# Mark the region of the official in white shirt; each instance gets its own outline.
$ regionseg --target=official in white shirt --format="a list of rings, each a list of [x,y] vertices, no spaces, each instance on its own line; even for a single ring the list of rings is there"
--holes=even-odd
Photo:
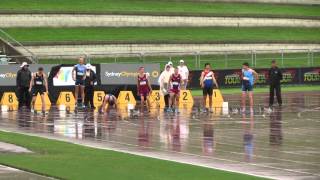
[[[186,65],[185,64],[184,60],[180,60],[180,65],[178,66],[179,72],[179,73],[181,76],[183,83],[181,86],[181,89],[185,90],[187,87],[188,81],[189,71]]]

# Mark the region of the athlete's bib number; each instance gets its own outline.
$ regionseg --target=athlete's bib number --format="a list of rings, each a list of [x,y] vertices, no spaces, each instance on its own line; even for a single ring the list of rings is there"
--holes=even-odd
[[[42,85],[42,81],[36,81],[36,85]]]
[[[146,81],[142,81],[141,80],[140,85],[146,85],[148,83]]]
[[[85,74],[82,72],[77,72],[78,77],[79,76],[83,76]]]

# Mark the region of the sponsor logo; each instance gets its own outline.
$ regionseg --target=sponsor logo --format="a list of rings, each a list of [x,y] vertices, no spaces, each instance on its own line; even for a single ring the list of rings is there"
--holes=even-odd
[[[283,79],[280,81],[283,83],[288,83],[293,82],[293,80],[296,74],[296,71],[294,70],[290,70],[283,73]]]
[[[121,77],[130,78],[135,78],[140,74],[137,72],[129,72],[125,71],[119,72],[112,72],[106,71],[104,74],[105,77],[110,78],[116,77],[117,78],[123,78]],[[159,76],[159,72],[157,71],[153,71],[151,74],[152,77],[155,78]],[[147,77],[151,76],[149,72],[146,72]]]
[[[225,78],[225,84],[228,85],[233,85],[240,84],[240,78],[239,74],[232,74],[230,75],[226,75]]]
[[[304,82],[313,82],[320,81],[320,73],[316,71],[311,71],[313,72],[308,72],[304,73]]]
[[[17,74],[15,73],[10,72],[6,73],[0,74],[0,78],[4,78],[2,79],[9,78],[16,78]]]

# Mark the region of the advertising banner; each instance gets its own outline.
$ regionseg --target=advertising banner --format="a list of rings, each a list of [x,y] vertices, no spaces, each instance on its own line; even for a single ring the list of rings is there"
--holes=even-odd
[[[308,84],[312,84],[319,83],[320,85],[320,67],[316,68],[305,68],[301,69],[302,78],[304,78],[300,81],[302,81],[302,83]]]
[[[68,66],[66,67],[61,67],[58,73],[53,78],[53,85],[56,86],[74,86],[75,84],[75,82],[72,77],[72,71],[74,67],[75,66]],[[96,71],[96,67],[92,65],[92,69],[95,73]],[[99,76],[98,73],[97,76]]]
[[[0,65],[0,86],[16,86],[16,79],[18,70],[21,70],[20,65]],[[45,72],[49,77],[49,72],[54,65],[50,64],[32,64],[29,66],[29,70],[32,72],[37,72],[37,71],[39,67],[43,67]]]
[[[283,78],[281,81],[282,84],[320,84],[320,67],[316,68],[284,68],[280,70],[282,70]],[[216,80],[217,79],[219,86],[224,87],[241,87],[241,76],[242,74],[241,69],[230,69],[228,70],[214,70]],[[256,85],[268,85],[269,81],[269,69],[254,69],[258,74],[259,79],[256,81]],[[199,81],[201,75],[201,71],[191,71],[189,78],[189,88],[200,88]]]
[[[147,75],[152,85],[156,85],[158,84],[158,80],[160,73],[160,65],[158,64],[101,64],[100,68],[101,70],[101,84],[104,85],[135,85],[137,82],[138,71],[139,67],[143,67],[145,68],[145,72]]]

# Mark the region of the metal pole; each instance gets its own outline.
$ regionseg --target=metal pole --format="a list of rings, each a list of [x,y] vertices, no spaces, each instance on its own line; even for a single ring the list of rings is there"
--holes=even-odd
[[[228,68],[228,55],[226,51],[225,54],[225,68]]]
[[[253,67],[255,67],[254,62],[254,58],[252,58],[252,63],[251,63]]]
[[[199,51],[198,53],[198,69],[200,69],[201,63],[201,55]]]
[[[251,59],[253,63],[254,60],[254,51],[251,50]]]
[[[198,69],[197,56],[197,54],[196,51],[194,56],[195,58],[195,69]]]
[[[281,64],[283,68],[284,66],[284,51],[283,53],[284,50],[282,48],[281,53]]]

